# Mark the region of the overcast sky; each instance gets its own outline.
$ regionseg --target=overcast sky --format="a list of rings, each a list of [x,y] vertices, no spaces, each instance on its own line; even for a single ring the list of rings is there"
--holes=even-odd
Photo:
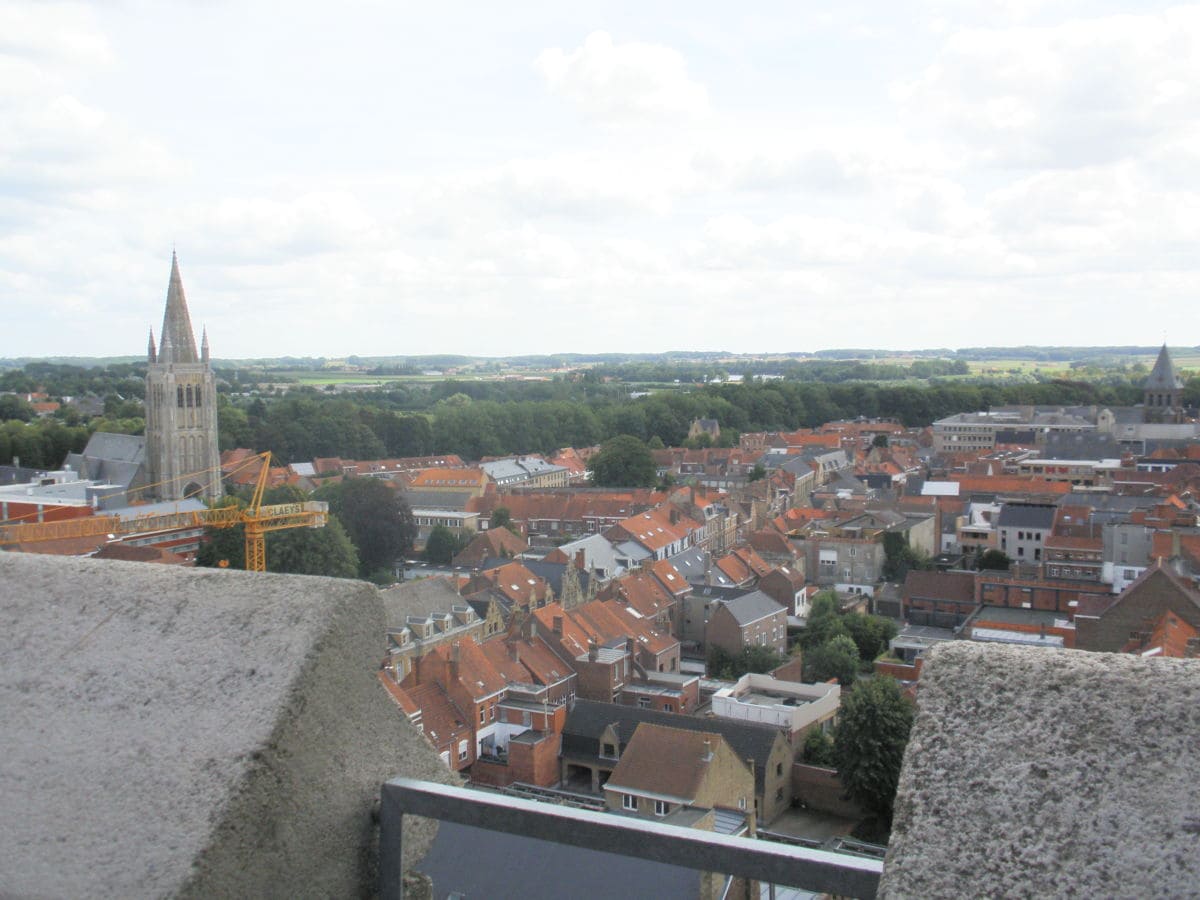
[[[161,321],[172,246],[177,247],[195,329],[207,325],[215,357],[700,350],[760,351],[1038,344],[1200,344],[1200,7],[1092,0],[787,3],[403,3],[109,2],[83,6],[0,2],[0,356],[138,354]]]

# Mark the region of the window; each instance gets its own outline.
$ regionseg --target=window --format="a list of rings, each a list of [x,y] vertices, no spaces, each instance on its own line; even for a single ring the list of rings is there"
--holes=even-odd
[[[634,795],[624,794],[622,796],[622,808],[626,810],[631,810],[636,811],[638,807],[637,803],[637,799]]]
[[[617,756],[616,746],[611,743],[603,743],[601,747],[601,751],[600,755],[603,757],[615,759]]]
[[[666,816],[669,811],[669,804],[665,801],[659,800],[655,800],[655,804],[654,811],[656,816]]]
[[[485,724],[485,709],[481,707],[479,711],[479,724],[481,725]]]
[[[663,711],[668,712],[673,712],[674,710],[673,704],[667,702],[663,704]]]
[[[465,741],[460,741],[458,748],[458,757],[459,761],[465,761],[468,756],[468,742],[464,740]]]
[[[494,722],[495,718],[495,706],[494,704],[489,707],[489,720]]]
[[[777,763],[776,772],[777,776],[781,776],[783,773],[783,768],[782,763]]]
[[[651,704],[651,699],[647,697],[638,697],[638,708],[650,708]]]
[[[747,808],[747,803],[745,797],[740,797],[738,801],[738,805],[739,809],[744,810]]]

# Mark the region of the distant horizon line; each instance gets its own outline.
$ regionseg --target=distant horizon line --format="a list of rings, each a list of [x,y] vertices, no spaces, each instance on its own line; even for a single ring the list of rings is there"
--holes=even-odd
[[[381,354],[276,355],[272,356],[234,357],[212,356],[213,366],[291,361],[323,364],[354,361],[377,364],[382,363],[434,361],[457,364],[515,361],[559,361],[570,363],[668,360],[704,362],[770,360],[815,360],[838,361],[873,360],[910,356],[933,358],[954,358],[964,354],[987,354],[982,358],[1007,359],[1006,352],[1052,352],[1057,356],[1068,357],[1072,354],[1144,355],[1157,353],[1163,345],[986,345],[956,348],[940,347],[914,348],[836,348],[818,350],[770,351],[682,350],[650,351],[567,351],[556,353],[518,353],[495,356],[487,356],[467,353]],[[35,355],[0,357],[0,365],[12,367],[36,363],[91,365],[136,363],[147,358],[144,353],[100,356],[70,355]],[[1200,345],[1167,346],[1169,351],[1200,351]],[[1046,362],[1072,362],[1069,358],[1039,360]]]

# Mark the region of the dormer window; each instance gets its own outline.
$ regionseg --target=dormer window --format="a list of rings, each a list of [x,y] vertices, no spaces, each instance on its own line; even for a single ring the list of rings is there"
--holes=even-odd
[[[603,742],[601,746],[600,756],[604,758],[614,759],[618,758],[617,748],[613,743]]]

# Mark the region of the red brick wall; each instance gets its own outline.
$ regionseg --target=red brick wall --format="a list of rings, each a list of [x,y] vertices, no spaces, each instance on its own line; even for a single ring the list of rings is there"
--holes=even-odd
[[[793,796],[804,803],[809,808],[849,818],[861,818],[865,812],[851,801],[843,799],[844,789],[836,770],[796,763],[792,768]]]
[[[516,780],[525,780],[513,778],[511,760],[509,765],[487,761],[478,760],[471,766],[470,777],[472,782],[495,786],[505,786]]]
[[[803,662],[801,656],[797,656],[792,658],[771,672],[772,677],[782,681],[803,682],[802,674]]]
[[[875,661],[874,670],[876,674],[886,676],[905,681],[915,681],[919,676],[923,663],[923,658],[918,658],[913,665],[881,661]]]
[[[548,734],[535,743],[510,743],[508,768],[512,781],[519,781],[545,787],[556,786],[559,782],[559,770],[558,757],[561,740],[559,734]]]

